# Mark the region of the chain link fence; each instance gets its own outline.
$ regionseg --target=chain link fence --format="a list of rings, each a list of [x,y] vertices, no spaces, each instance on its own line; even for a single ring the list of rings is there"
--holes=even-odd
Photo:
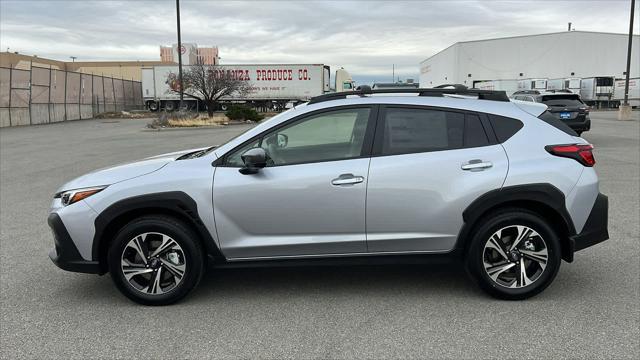
[[[142,90],[141,82],[81,73],[34,66],[27,70],[0,67],[0,127],[53,123],[57,122],[92,118],[100,113],[139,109],[143,109]]]

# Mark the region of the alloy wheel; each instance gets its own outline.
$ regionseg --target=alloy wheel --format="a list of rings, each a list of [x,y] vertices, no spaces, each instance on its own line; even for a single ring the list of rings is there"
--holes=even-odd
[[[542,237],[534,230],[524,225],[513,225],[499,229],[486,241],[483,251],[483,263],[486,274],[498,285],[509,288],[522,288],[533,284],[542,274],[546,269],[549,255],[547,245]]]
[[[184,277],[186,270],[186,261],[184,251],[178,243],[168,235],[154,232],[148,232],[139,235],[130,240],[124,248],[121,257],[121,265],[122,273],[129,285],[138,291],[150,295],[159,295],[169,292],[178,286]]]

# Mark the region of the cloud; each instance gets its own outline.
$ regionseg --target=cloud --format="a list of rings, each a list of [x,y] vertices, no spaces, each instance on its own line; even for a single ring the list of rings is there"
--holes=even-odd
[[[181,5],[182,37],[184,42],[195,42],[202,46],[218,45],[223,63],[322,63],[347,69],[358,79],[391,81],[391,70],[394,63],[397,76],[418,78],[418,62],[456,42],[487,38],[564,31],[570,20],[578,30],[617,32],[625,33],[628,29],[629,2],[625,0],[589,1],[289,1],[214,2],[182,0]],[[159,60],[159,45],[176,43],[175,1],[34,1],[0,1],[0,48],[64,60],[73,55],[80,60]]]

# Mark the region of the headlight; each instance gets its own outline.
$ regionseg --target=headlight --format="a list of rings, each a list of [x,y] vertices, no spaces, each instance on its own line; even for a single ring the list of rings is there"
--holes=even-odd
[[[55,194],[54,198],[61,198],[61,201],[64,206],[67,206],[74,203],[84,199],[101,191],[108,186],[98,186],[96,187],[91,187],[71,190],[65,191]]]

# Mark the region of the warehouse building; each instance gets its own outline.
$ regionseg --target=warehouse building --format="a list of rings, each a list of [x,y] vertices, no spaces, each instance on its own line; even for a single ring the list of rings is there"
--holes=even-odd
[[[172,65],[172,62],[154,61],[74,61],[61,61],[43,58],[34,55],[30,55],[6,52],[0,52],[0,68],[8,68],[24,70],[29,70],[32,66],[87,74],[91,74],[136,81],[141,81],[141,73],[142,68],[164,65]]]
[[[198,47],[198,45],[194,43],[182,43],[181,54],[182,52],[182,61],[183,65],[203,64],[208,65],[217,65],[219,61],[218,48],[214,46],[210,47]],[[160,57],[162,62],[178,62],[178,44],[174,44],[170,46],[160,46]]]
[[[579,31],[568,31],[563,32],[472,41],[458,42],[430,57],[420,63],[420,87],[431,87],[444,84],[463,84],[470,87],[482,81],[499,80],[519,80],[541,78],[549,79],[564,78],[612,77],[617,79],[625,77],[628,40],[628,34]],[[634,35],[632,59],[630,74],[631,78],[640,76],[640,36]]]

